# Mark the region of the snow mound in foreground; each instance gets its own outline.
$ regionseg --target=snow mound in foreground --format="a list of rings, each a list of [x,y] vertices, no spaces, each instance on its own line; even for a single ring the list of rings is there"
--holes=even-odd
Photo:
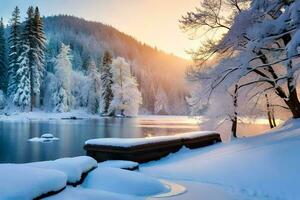
[[[54,169],[66,174],[67,178],[67,182],[73,184],[81,180],[82,174],[87,172],[96,167],[97,167],[97,162],[93,158],[86,156],[79,156],[81,157],[67,158],[63,158],[52,161],[37,162],[25,164],[24,165],[36,168],[47,169]]]
[[[32,168],[21,165],[9,164],[0,164],[0,175],[1,179],[0,184],[0,199],[14,199],[31,200],[49,192],[54,192],[63,189],[66,185],[67,178],[65,174],[61,172],[55,170],[41,169]]]
[[[98,167],[109,167],[113,168],[128,169],[135,169],[139,167],[139,163],[131,161],[119,160],[108,160],[100,163],[98,163]]]
[[[96,169],[89,173],[85,180],[81,186],[85,188],[103,190],[111,192],[131,195],[142,196],[147,196],[165,192],[169,190],[165,185],[158,180],[142,174],[136,172],[125,170],[114,168],[106,168],[102,167]]]
[[[98,190],[86,189],[78,187],[77,188],[71,187],[67,187],[67,189],[54,196],[49,197],[44,200],[134,200],[132,199],[137,200],[144,199],[134,196],[128,196],[123,194],[119,194],[103,191]]]

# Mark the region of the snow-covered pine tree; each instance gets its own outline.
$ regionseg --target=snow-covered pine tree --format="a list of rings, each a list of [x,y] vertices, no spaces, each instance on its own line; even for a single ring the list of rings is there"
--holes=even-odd
[[[166,93],[162,87],[163,86],[159,86],[156,92],[155,97],[154,113],[157,114],[169,114],[170,112],[168,101],[168,97]]]
[[[0,90],[1,90],[5,93],[6,93],[7,87],[7,68],[7,57],[6,44],[6,40],[4,32],[4,27],[3,18],[1,18],[0,21]]]
[[[95,114],[99,112],[99,108],[100,92],[101,92],[100,89],[101,83],[99,70],[98,72],[95,62],[92,60],[90,60],[87,71],[88,75],[89,83],[88,106],[88,111],[92,113],[93,114]]]
[[[7,96],[12,99],[13,99],[17,90],[17,87],[18,81],[16,77],[17,72],[18,68],[18,59],[20,55],[21,37],[20,15],[20,11],[18,7],[15,7],[15,8],[12,14],[12,18],[10,22],[10,35],[8,41],[9,45],[9,49],[8,54],[9,54],[8,58],[9,62],[8,75],[8,81]]]
[[[106,51],[103,56],[101,70],[101,92],[100,107],[100,111],[102,115],[113,115],[113,113],[108,113],[110,104],[113,98],[113,95],[111,87],[112,85],[112,76],[111,69],[112,59],[112,55],[107,51]]]
[[[31,103],[30,74],[29,63],[28,54],[30,50],[29,49],[29,45],[26,45],[26,41],[25,40],[22,46],[21,52],[22,52],[18,59],[18,64],[16,74],[16,78],[18,81],[16,87],[16,91],[14,95],[13,100],[14,104],[22,110],[20,111],[27,111],[30,109]]]
[[[83,64],[82,62],[81,70],[85,72],[86,73],[88,73],[88,69],[92,59],[91,56],[85,56],[83,59]]]
[[[111,73],[113,74],[113,79],[112,77],[113,83],[112,88],[113,94],[113,98],[108,111],[113,112],[118,115],[125,116],[136,116],[138,113],[139,107],[142,103],[142,97],[140,92],[138,89],[138,85],[135,77],[133,77],[131,73],[130,66],[124,58],[119,57],[114,59],[112,63]]]
[[[60,51],[55,61],[55,75],[58,79],[57,88],[53,95],[54,107],[55,105],[54,111],[57,112],[66,112],[70,110],[72,101],[71,86],[72,66],[71,59],[72,59],[70,46],[62,43],[61,46]]]
[[[40,98],[40,90],[42,78],[44,72],[45,58],[45,38],[43,30],[43,26],[42,22],[38,8],[34,9],[33,7],[29,7],[27,13],[27,17],[25,23],[24,30],[22,36],[22,41],[28,41],[29,51],[27,55],[28,56],[28,60],[30,75],[30,87],[31,101],[30,110],[33,110],[33,106],[39,106]]]
[[[29,85],[30,95],[30,108],[31,112],[33,110],[33,106],[35,103],[34,90],[33,92],[34,86],[34,69],[35,65],[34,64],[35,56],[35,52],[34,47],[36,42],[34,38],[35,37],[34,24],[34,7],[30,6],[27,11],[27,17],[24,23],[24,28],[22,34],[22,45],[21,49],[22,53],[23,54],[21,59],[23,60],[27,60],[29,61],[23,63],[23,64],[27,63],[28,65],[26,68],[28,67],[29,71],[28,75],[29,81],[30,87]],[[24,54],[24,48],[28,49],[28,53]],[[23,86],[25,86],[21,84],[17,87]],[[22,58],[27,55],[27,58]]]
[[[45,34],[43,28],[43,24],[38,7],[35,8],[33,23],[34,35],[33,52],[34,50],[33,57],[34,55],[33,66],[33,89],[35,100],[35,106],[39,107],[40,105],[40,92],[41,84],[45,70],[45,61],[46,43],[46,39]]]

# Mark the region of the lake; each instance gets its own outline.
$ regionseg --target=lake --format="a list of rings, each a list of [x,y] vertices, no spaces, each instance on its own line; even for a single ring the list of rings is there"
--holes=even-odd
[[[50,160],[65,157],[71,157],[85,155],[83,147],[86,140],[97,138],[107,138],[111,137],[118,138],[147,137],[163,135],[169,135],[193,131],[201,130],[201,124],[199,127],[199,120],[184,116],[141,116],[137,118],[104,118],[92,119],[72,120],[50,119],[36,120],[38,119],[24,120],[4,120],[0,121],[0,163],[19,163]],[[243,136],[252,136],[263,132],[269,128],[267,124],[257,124],[239,125],[238,130]],[[28,139],[42,136],[40,135],[49,133],[60,139],[57,141],[43,143],[39,142],[29,142]]]
[[[12,121],[7,120],[3,121],[0,121],[0,162],[4,163],[8,162],[13,163],[20,163],[38,161],[51,160],[63,157],[68,157],[85,155],[85,152],[83,148],[85,141],[89,139],[115,137],[121,138],[140,137],[146,137],[160,135],[168,135],[185,132],[199,130],[199,127],[196,120],[186,117],[161,117],[157,118],[144,116],[146,117],[132,118],[106,118],[94,119],[72,120],[59,120],[55,119],[51,120],[28,120],[24,121],[20,120]],[[51,133],[60,140],[46,143],[34,142],[29,142],[28,139],[41,136],[41,135],[47,133]]]

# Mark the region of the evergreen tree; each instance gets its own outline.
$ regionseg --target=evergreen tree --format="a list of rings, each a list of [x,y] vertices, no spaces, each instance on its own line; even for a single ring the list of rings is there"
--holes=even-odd
[[[42,79],[45,71],[45,59],[46,45],[46,41],[45,34],[43,28],[43,24],[38,7],[36,7],[35,10],[33,22],[34,36],[34,44],[33,48],[34,54],[33,52],[34,57],[33,64],[33,89],[35,100],[35,106],[39,107],[40,99],[40,91]]]
[[[112,81],[113,79],[112,89],[113,95],[113,99],[110,104],[109,111],[122,116],[136,116],[138,113],[139,107],[142,103],[142,97],[140,92],[138,89],[138,85],[135,77],[133,77],[131,73],[130,66],[124,58],[119,57],[114,59],[112,63],[111,72],[113,75]]]
[[[34,52],[35,54],[34,49],[35,42],[34,38],[35,34],[34,29],[34,9],[33,7],[29,7],[27,11],[27,16],[22,34],[22,42],[21,47],[22,55],[19,60],[19,61],[26,60],[22,66],[20,64],[20,67],[24,67],[25,63],[27,64],[26,69],[28,68],[29,72],[25,74],[29,77],[26,77],[26,80],[29,79],[29,87],[30,93],[29,91],[30,97],[30,110],[32,111],[34,103],[35,98],[34,97],[33,85],[34,81],[33,82],[34,74]],[[22,90],[21,86],[25,87],[25,85],[23,84],[19,84],[18,86],[18,90]],[[25,49],[29,49],[26,51],[26,55],[25,53]],[[27,87],[22,89],[27,90]]]
[[[92,59],[91,56],[86,56],[83,60],[82,66],[81,69],[83,71],[86,73],[87,73],[90,63]]]
[[[89,83],[88,106],[88,111],[92,113],[93,114],[95,114],[99,112],[99,108],[100,92],[99,88],[100,88],[101,83],[99,71],[97,69],[95,62],[92,60],[91,60],[88,66],[88,75]]]
[[[29,48],[28,53],[23,56],[27,56],[28,60],[29,75],[30,85],[30,99],[31,97],[30,106],[30,110],[32,111],[34,106],[39,106],[40,96],[40,91],[41,83],[44,71],[45,59],[45,38],[43,30],[43,25],[40,16],[38,8],[34,9],[33,7],[29,7],[27,13],[27,17],[25,23],[24,30],[22,36],[22,48],[21,46],[22,53],[24,48]]]
[[[170,113],[170,111],[168,101],[168,97],[165,91],[162,87],[163,86],[159,86],[155,95],[155,96],[154,113],[157,114],[165,114],[165,115]]]
[[[57,88],[53,95],[53,99],[55,107],[54,110],[56,112],[66,112],[70,110],[72,102],[71,86],[71,82],[72,64],[71,59],[72,59],[70,46],[66,45],[62,43],[61,45],[60,52],[56,59],[55,64],[55,74],[58,81],[57,86]]]
[[[10,22],[10,35],[8,40],[9,46],[9,54],[8,61],[9,59],[8,76],[8,82],[7,95],[8,97],[13,99],[17,89],[18,80],[16,76],[18,68],[18,59],[20,55],[21,37],[20,13],[19,7],[15,7],[15,8],[12,14],[12,18]]]
[[[7,58],[6,45],[5,32],[4,27],[3,18],[1,18],[0,23],[0,90],[1,90],[6,93],[7,87]]]
[[[104,54],[102,62],[101,73],[101,101],[100,110],[101,114],[106,115],[108,114],[111,115],[114,113],[108,113],[110,104],[113,98],[112,87],[111,89],[112,83],[112,77],[111,68],[112,60],[112,56],[107,50]]]
[[[24,44],[23,44],[22,48],[22,52],[18,59],[18,64],[16,74],[16,78],[18,81],[16,87],[16,91],[14,95],[13,101],[16,106],[20,107],[22,111],[27,111],[30,109],[31,103],[31,95],[30,78],[30,74],[29,63],[28,54],[30,50],[29,47]]]

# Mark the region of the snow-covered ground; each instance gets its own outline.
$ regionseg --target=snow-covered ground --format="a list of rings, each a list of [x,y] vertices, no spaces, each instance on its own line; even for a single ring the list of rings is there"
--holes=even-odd
[[[36,110],[31,112],[23,112],[1,113],[0,116],[0,120],[11,120],[9,121],[17,120],[15,121],[24,120],[40,120],[63,119],[70,119],[75,117],[77,119],[98,119],[103,117],[98,114],[91,114],[86,111],[86,109],[76,109],[78,110],[73,110],[69,112],[55,113],[57,112],[48,112],[40,110]],[[154,127],[155,124],[161,128],[162,124],[166,124],[166,127],[179,126],[185,127],[189,125],[197,125],[201,122],[202,118],[199,117],[197,118],[187,116],[165,115],[139,115],[138,118],[141,123],[138,125],[141,127],[148,127],[150,124],[150,127]]]
[[[168,192],[171,190],[158,179],[152,177],[142,173],[121,169],[116,167],[115,163],[111,163],[112,167],[107,162],[105,166],[97,166],[97,162],[92,158],[85,156],[71,158],[64,158],[52,161],[39,162],[23,164],[0,164],[0,200],[31,200],[38,197],[52,193],[49,199],[76,199],[87,200],[94,199],[117,200],[126,199],[130,200],[135,199],[144,199],[150,196]],[[89,172],[84,179],[84,174]],[[122,165],[127,164],[123,162]]]
[[[96,164],[92,159],[85,157],[46,162],[21,165],[4,164],[0,165],[0,178],[0,189],[1,199],[17,199],[18,195],[22,195],[22,199],[28,199],[46,192],[60,190],[66,187],[63,191],[48,198],[53,199],[128,199],[132,200],[139,199],[196,200],[200,198],[214,200],[273,200],[277,199],[290,200],[295,200],[300,198],[299,186],[300,182],[300,159],[299,155],[300,147],[300,120],[294,120],[286,123],[281,127],[275,129],[264,135],[248,138],[237,139],[230,143],[216,145],[194,150],[183,148],[178,152],[160,160],[144,164],[139,166],[139,171],[134,172],[118,169],[117,165],[132,164],[124,162],[108,162],[104,165]],[[159,180],[165,180],[186,187],[186,192],[176,196],[157,198],[151,195],[168,192],[168,187]],[[66,182],[78,181],[82,174],[94,167],[98,167],[90,172],[81,185],[76,187],[66,186]]]
[[[300,180],[300,175],[299,171],[300,165],[300,159],[299,155],[300,147],[300,119],[288,122],[283,126],[272,131],[268,134],[250,138],[245,138],[236,140],[228,144],[219,144],[209,147],[196,150],[182,149],[181,151],[159,161],[146,164],[140,166],[140,172],[157,177],[174,181],[187,181],[189,186],[194,187],[199,184],[199,190],[203,189],[201,184],[206,184],[213,188],[221,189],[231,195],[235,199],[255,199],[259,200],[270,199],[270,200],[279,199],[292,200],[300,198],[300,192],[299,188]],[[195,190],[195,200],[199,191]]]
[[[9,121],[16,120],[16,121],[23,120],[42,120],[61,119],[67,119],[74,118],[74,117],[78,119],[97,119],[102,117],[99,115],[95,115],[87,113],[87,111],[83,109],[78,109],[80,110],[75,110],[68,112],[59,113],[51,112],[47,112],[38,110],[31,112],[17,112],[13,113],[5,114],[0,115],[0,120],[11,120]]]

